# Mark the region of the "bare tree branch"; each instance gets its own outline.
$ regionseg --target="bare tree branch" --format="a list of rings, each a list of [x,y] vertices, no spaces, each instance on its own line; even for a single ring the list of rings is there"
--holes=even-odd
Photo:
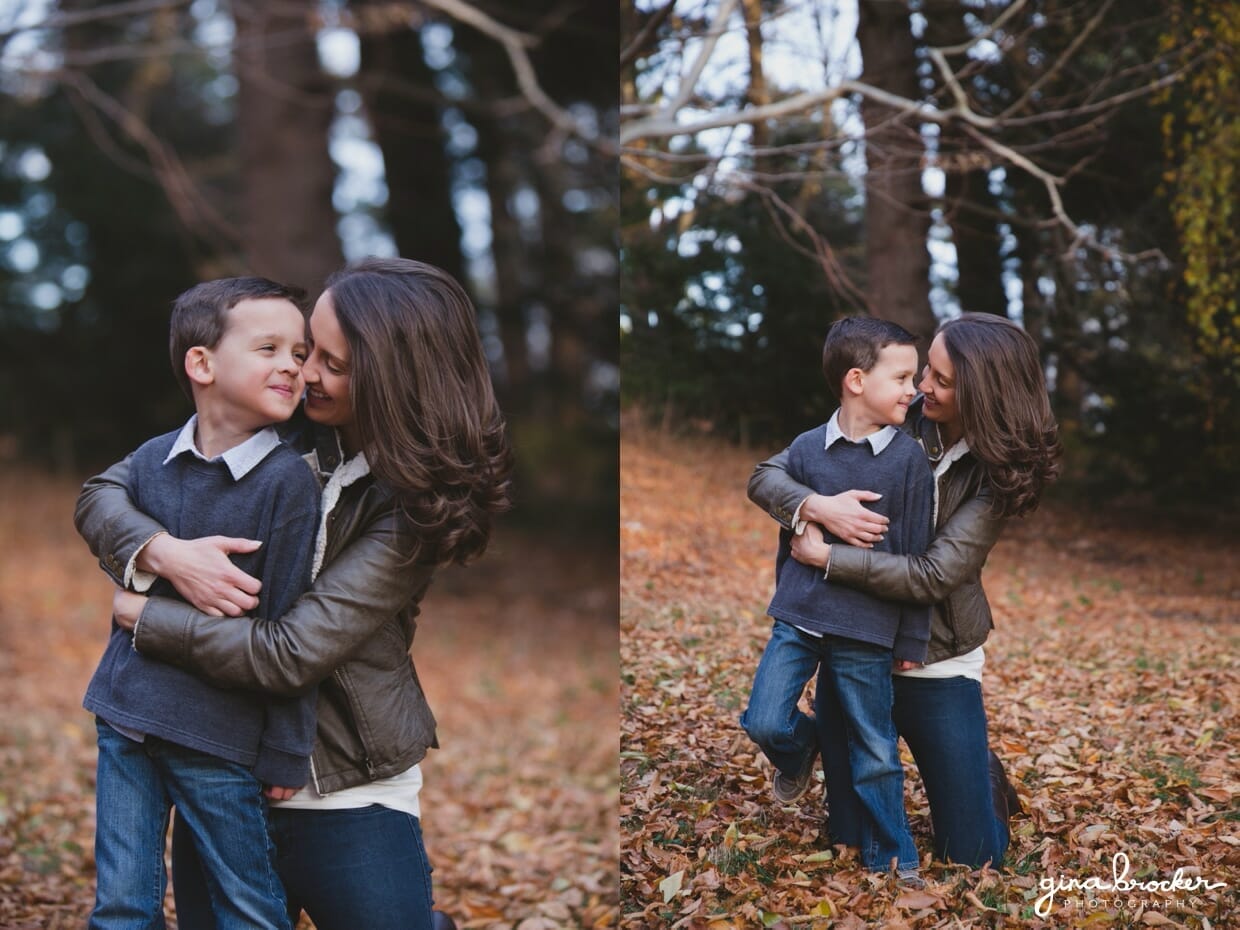
[[[828,283],[838,292],[852,299],[869,314],[874,313],[865,292],[852,281],[837,258],[831,246],[802,215],[770,189],[753,184],[751,189],[759,194],[781,237],[789,246],[799,253],[818,262]],[[790,232],[779,219],[779,214],[791,223],[793,228],[807,237],[813,245],[813,249],[807,249],[794,240]]]
[[[991,40],[994,35],[1005,27],[1008,21],[1018,15],[1027,4],[1027,0],[1016,0],[1004,10],[1002,14],[979,35],[960,45],[940,48],[939,51],[948,56],[965,53],[983,40]]]
[[[702,46],[695,60],[680,81],[676,96],[666,107],[668,114],[675,114],[690,102],[696,92],[696,86],[717,46],[720,37],[726,32],[728,20],[737,7],[739,0],[722,0],[710,28],[703,38]]]
[[[1166,262],[1167,258],[1161,250],[1153,249],[1134,254],[1126,253],[1100,242],[1094,233],[1081,227],[1068,215],[1064,206],[1060,189],[1066,178],[1056,177],[1014,149],[991,138],[966,125],[964,130],[981,145],[1024,171],[1041,182],[1048,195],[1053,215],[1058,224],[1074,236],[1074,241],[1066,252],[1074,251],[1078,247],[1083,246],[1096,251],[1108,259],[1132,262],[1154,259]]]
[[[80,11],[55,13],[44,20],[37,23],[9,28],[0,32],[0,42],[22,32],[64,28],[103,20],[128,16],[189,5],[192,0],[131,0],[131,2],[123,2]]]
[[[660,27],[667,21],[676,4],[676,0],[667,0],[666,4],[651,16],[641,30],[621,53],[619,63],[620,70],[625,69],[635,61],[648,45],[651,39]]]
[[[850,278],[827,241],[798,211],[767,186],[750,177],[733,174],[718,182],[729,190],[741,190],[759,197],[772,220],[772,224],[782,240],[794,251],[818,263],[828,284],[841,294],[857,302],[858,306],[870,312],[865,294]],[[666,185],[686,184],[697,174],[679,177],[655,171],[636,158],[625,161],[625,167],[653,182]],[[802,234],[811,242],[812,248],[808,248],[793,237],[793,230]],[[707,187],[713,186],[713,180]]]
[[[1090,19],[1065,51],[1059,55],[1055,62],[1026,89],[1019,99],[1000,114],[1000,118],[1008,117],[1020,111],[1036,93],[1062,70],[1099,26],[1115,0],[1104,0],[1097,12]]]
[[[209,239],[213,238],[234,245],[239,241],[239,233],[212,205],[199,191],[176,153],[158,139],[146,123],[105,92],[86,76],[78,72],[62,72],[59,79],[78,93],[112,121],[147,153],[154,174],[165,191],[171,205],[185,228]]]
[[[1011,127],[1025,126],[1064,118],[1085,116],[1116,109],[1128,101],[1153,94],[1180,81],[1205,55],[1157,80],[1112,96],[1092,104],[1085,104],[1037,114],[1025,117],[1014,117],[1003,119],[1002,124]]]
[[[401,11],[406,21],[419,19],[419,7],[433,9],[484,34],[501,45],[513,70],[520,91],[525,100],[557,129],[560,137],[575,136],[610,154],[614,154],[614,145],[558,104],[543,90],[528,53],[539,44],[539,38],[503,24],[465,0],[418,0],[417,4],[397,4],[390,13]],[[0,35],[0,40],[21,31],[59,28],[186,5],[189,0],[135,0],[86,11],[54,15],[35,25],[14,28]],[[82,68],[105,62],[201,52],[201,46],[187,39],[164,43],[120,45],[100,48],[68,58],[63,63],[62,68]],[[287,42],[300,41],[306,33],[300,30],[287,32]],[[314,30],[315,24],[307,21],[306,29]],[[53,76],[31,71],[32,76]],[[364,28],[366,23],[357,23],[355,28]]]
[[[1131,261],[1153,258],[1166,261],[1157,249],[1131,255],[1098,240],[1095,234],[1068,216],[1061,191],[1069,176],[1083,167],[1081,161],[1059,176],[1032,156],[1068,139],[1078,142],[1096,130],[1103,117],[1129,102],[1154,93],[1179,81],[1195,61],[1132,87],[1133,76],[1124,72],[1123,85],[1116,87],[1117,76],[1107,76],[1097,86],[1082,90],[1075,100],[1051,101],[1062,105],[1019,117],[1037,93],[1049,85],[1097,30],[1115,5],[1113,0],[1104,0],[1066,49],[999,117],[979,112],[972,103],[961,79],[984,67],[972,58],[954,69],[948,56],[966,55],[985,39],[1009,48],[1016,40],[1011,34],[1001,35],[1027,5],[1027,0],[1015,0],[986,30],[958,45],[928,49],[946,100],[942,102],[906,98],[858,80],[845,80],[819,90],[803,91],[765,105],[710,111],[690,109],[697,87],[685,86],[687,78],[704,74],[706,54],[714,54],[719,31],[726,26],[736,3],[721,2],[712,23],[710,41],[703,46],[669,103],[655,108],[625,107],[619,136],[623,163],[628,167],[637,153],[653,158],[669,157],[636,145],[639,141],[694,135],[709,130],[790,118],[856,95],[892,109],[894,119],[961,127],[980,152],[1029,174],[1047,191],[1052,221],[1066,230],[1076,243],[1110,258]],[[1011,142],[1010,129],[1059,121],[1073,124],[1055,135],[1023,146]],[[1106,93],[1105,99],[1089,100],[1089,93]]]
[[[542,88],[527,51],[538,44],[538,38],[504,25],[463,0],[419,0],[423,4],[475,29],[498,42],[504,49],[515,74],[518,86],[531,105],[565,136],[576,136],[611,154],[613,147],[609,140],[602,138],[551,99]]]

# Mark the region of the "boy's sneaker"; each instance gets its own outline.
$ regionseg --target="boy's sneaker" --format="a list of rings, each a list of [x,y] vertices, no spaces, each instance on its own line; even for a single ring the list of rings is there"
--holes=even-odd
[[[897,882],[903,887],[915,890],[924,890],[926,887],[926,883],[920,876],[918,869],[914,868],[910,869],[897,869]]]
[[[818,754],[817,747],[811,753],[801,771],[795,776],[788,776],[777,768],[771,784],[772,793],[776,801],[782,804],[788,804],[794,802],[802,797],[808,789],[812,779],[814,762]]]

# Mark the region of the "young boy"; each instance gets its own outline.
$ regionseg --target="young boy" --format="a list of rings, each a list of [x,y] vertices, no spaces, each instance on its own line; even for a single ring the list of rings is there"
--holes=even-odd
[[[98,738],[96,859],[97,895],[89,929],[163,925],[165,835],[172,804],[191,832],[210,888],[216,928],[291,928],[284,895],[272,861],[262,784],[279,797],[306,783],[315,724],[313,693],[299,699],[275,699],[248,692],[216,688],[184,670],[146,658],[133,649],[133,636],[114,623],[108,646],[87,690],[83,706],[96,715]],[[234,557],[239,567],[262,581],[258,618],[279,618],[308,586],[321,492],[314,472],[272,427],[292,415],[302,395],[301,365],[306,356],[305,317],[296,293],[264,278],[244,277],[202,283],[178,297],[171,318],[170,347],[174,371],[197,411],[183,428],[146,442],[131,456],[128,491],[134,503],[178,538],[220,535],[263,540],[257,551]],[[177,597],[170,584],[157,580],[149,593]]]
[[[828,794],[855,792],[860,823],[831,823],[832,840],[860,847],[863,865],[875,871],[888,871],[894,859],[902,881],[916,885],[918,858],[905,818],[902,769],[892,717],[892,661],[924,662],[929,640],[929,608],[880,600],[856,590],[828,584],[821,571],[790,559],[790,532],[781,530],[776,567],[776,590],[768,611],[774,622],[741,724],[776,768],[771,790],[779,803],[793,802],[806,791],[821,742]],[[873,318],[844,318],[831,325],[824,344],[822,370],[840,406],[827,423],[799,436],[789,448],[789,476],[827,496],[860,487],[883,495],[872,507],[890,518],[888,531],[876,550],[918,555],[928,547],[934,484],[925,455],[914,440],[898,429],[913,398],[918,360],[914,337],[897,325]],[[818,668],[818,720],[812,720],[796,707],[802,690]]]

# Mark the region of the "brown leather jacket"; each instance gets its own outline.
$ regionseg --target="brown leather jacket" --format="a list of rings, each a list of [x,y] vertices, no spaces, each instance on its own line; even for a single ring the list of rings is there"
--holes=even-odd
[[[210,617],[177,600],[151,597],[135,630],[135,647],[144,654],[192,670],[218,684],[286,695],[301,693],[318,685],[316,739],[310,764],[317,791],[328,793],[406,771],[436,745],[435,722],[409,655],[421,601],[432,579],[434,565],[405,564],[413,542],[410,530],[387,494],[369,475],[346,487],[330,517],[322,571],[311,589],[278,621]],[[134,509],[126,493],[127,462],[122,462],[85,483],[76,507],[75,524],[106,572],[120,585],[129,560],[163,527]],[[321,469],[333,471],[341,459],[332,431],[319,431],[315,447]]]
[[[927,664],[966,653],[984,643],[994,623],[981,582],[981,571],[1006,521],[992,511],[992,494],[984,479],[983,467],[970,453],[953,463],[938,481],[938,505],[934,539],[923,556],[898,555],[832,543],[828,577],[831,582],[853,587],[883,598],[933,605]],[[813,491],[786,475],[786,449],[756,467],[747,487],[749,498],[788,529],[798,507]],[[912,404],[902,429],[919,441],[933,465],[942,459],[945,452],[936,424],[922,416],[920,395]]]

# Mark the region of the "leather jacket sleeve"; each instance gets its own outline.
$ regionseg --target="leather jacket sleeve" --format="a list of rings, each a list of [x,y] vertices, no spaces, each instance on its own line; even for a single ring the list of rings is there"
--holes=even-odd
[[[130,456],[86,481],[77,500],[74,516],[75,526],[106,573],[120,586],[126,586],[126,570],[133,557],[155,536],[166,531],[163,526],[134,507],[127,492]]]
[[[311,588],[277,621],[209,616],[178,600],[150,597],[135,629],[134,647],[146,655],[192,670],[218,685],[249,688],[273,694],[292,695],[302,693],[330,675],[426,588],[435,566],[406,563],[413,544],[403,517],[393,510],[382,513],[322,571]]]
[[[758,464],[749,480],[747,489],[749,500],[765,510],[786,529],[792,529],[792,520],[798,508],[813,493],[812,489],[792,479],[787,473],[789,449],[785,448],[774,456]]]
[[[923,555],[905,556],[832,543],[827,577],[829,582],[845,585],[885,598],[923,604],[933,604],[943,601],[964,582],[978,576],[1006,521],[992,512],[990,493],[983,491],[963,503],[940,528]]]

